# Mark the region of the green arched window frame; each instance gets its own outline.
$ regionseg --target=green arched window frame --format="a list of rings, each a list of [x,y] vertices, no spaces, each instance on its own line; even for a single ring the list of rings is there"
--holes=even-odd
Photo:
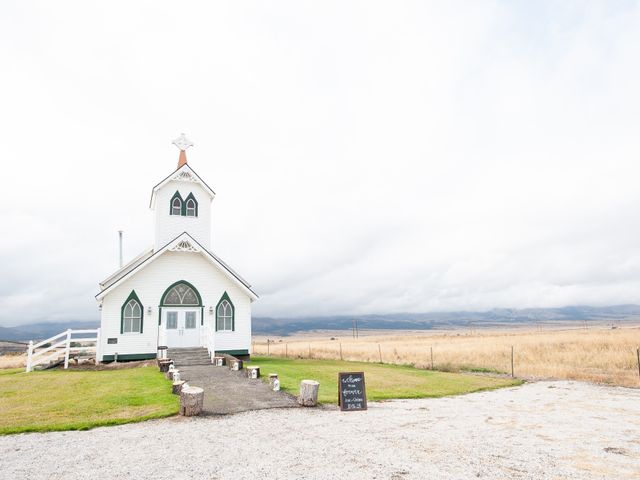
[[[189,194],[184,201],[183,206],[183,215],[190,217],[198,217],[198,203],[195,197],[192,193],[189,193]],[[189,215],[190,206],[191,206],[190,202],[193,202],[193,207],[194,213],[193,215]]]
[[[180,194],[177,190],[171,198],[169,208],[170,206],[170,215],[185,215],[185,203]],[[180,213],[174,213],[174,202],[176,199],[179,200],[180,204]]]
[[[144,313],[144,307],[142,303],[133,289],[123,304],[121,308],[121,322],[120,333],[123,334],[125,333],[125,311],[130,302],[134,301],[139,306],[140,310],[140,325],[139,332],[136,331],[132,332],[130,331],[126,333],[143,333]]]
[[[201,296],[199,292],[192,284],[184,280],[180,280],[175,282],[168,287],[163,294],[161,298],[160,307],[172,306],[180,306],[199,307],[203,307]],[[174,304],[166,305],[166,298],[169,293],[172,289],[181,284],[183,284],[190,288],[194,292],[197,299],[197,304],[179,304],[181,305]]]
[[[216,306],[215,313],[216,318],[215,321],[215,331],[235,331],[235,307],[228,295],[226,291],[225,291]],[[226,322],[229,316],[229,310],[230,308],[230,315],[231,327],[230,329],[226,328]]]

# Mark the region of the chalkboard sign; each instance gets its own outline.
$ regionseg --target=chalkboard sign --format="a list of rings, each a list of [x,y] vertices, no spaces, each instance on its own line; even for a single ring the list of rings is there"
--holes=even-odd
[[[340,372],[338,375],[339,404],[342,411],[348,411],[367,410],[367,405],[364,372]]]

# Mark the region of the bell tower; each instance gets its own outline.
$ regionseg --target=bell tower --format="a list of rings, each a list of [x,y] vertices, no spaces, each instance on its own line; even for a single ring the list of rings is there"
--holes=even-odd
[[[150,207],[154,212],[155,235],[154,250],[159,250],[185,231],[209,251],[211,247],[211,206],[215,193],[195,172],[187,162],[186,150],[194,145],[183,133],[177,139],[172,142],[179,150],[178,164],[176,170],[154,187],[152,193]]]

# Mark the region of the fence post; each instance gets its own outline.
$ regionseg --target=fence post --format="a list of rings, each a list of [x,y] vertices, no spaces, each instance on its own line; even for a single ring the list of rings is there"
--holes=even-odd
[[[288,358],[288,343],[285,343],[285,358]]]
[[[270,339],[267,339],[267,356],[271,355],[270,354]]]
[[[380,343],[379,345],[378,343],[379,355],[379,362],[382,364],[381,346]]]
[[[640,376],[640,347],[639,347],[636,352],[637,354],[638,370],[639,378]]]
[[[32,365],[33,347],[33,342],[34,341],[30,340],[28,346],[28,351],[27,366],[26,371],[31,373],[32,369]]]
[[[66,344],[64,362],[64,369],[68,369],[70,351],[71,335],[71,329],[67,329],[66,336]]]
[[[515,347],[511,346],[511,377],[514,378],[514,348]]]
[[[308,357],[310,360],[311,356],[311,351],[310,342],[308,345]]]
[[[434,370],[433,352],[433,347],[431,345],[430,350],[431,366],[431,370]]]
[[[95,362],[96,366],[99,363],[100,359],[100,345],[101,335],[100,337],[101,330],[99,327],[96,332],[96,342],[95,353],[96,359],[95,357]]]
[[[340,350],[340,359],[342,362],[343,358],[342,349],[342,345],[341,343],[339,344]]]

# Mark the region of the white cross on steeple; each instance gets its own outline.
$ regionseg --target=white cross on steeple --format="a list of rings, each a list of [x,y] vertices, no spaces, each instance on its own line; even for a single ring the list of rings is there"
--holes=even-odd
[[[180,133],[182,134],[176,139],[172,142],[179,150],[184,151],[190,147],[194,146],[193,142],[187,139],[184,133]]]

